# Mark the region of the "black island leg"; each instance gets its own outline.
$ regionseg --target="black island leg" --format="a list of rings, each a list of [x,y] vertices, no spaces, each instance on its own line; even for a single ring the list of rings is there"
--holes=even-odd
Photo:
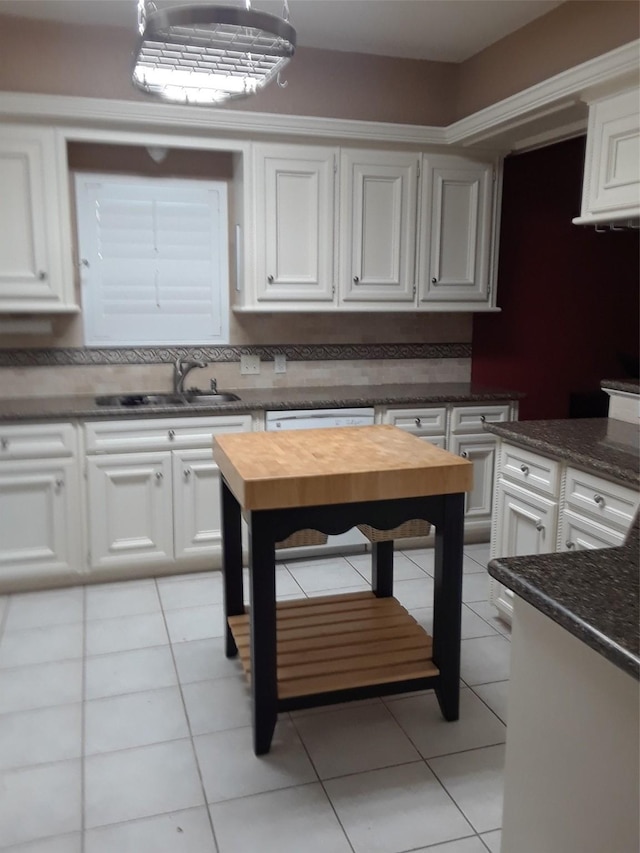
[[[459,715],[460,640],[461,626],[463,542],[464,524],[464,493],[442,496],[442,512],[440,522],[436,527],[435,542],[434,605],[433,636],[433,661],[440,670],[439,683],[434,689],[444,718],[449,721],[457,720]]]
[[[266,513],[252,512],[249,517],[249,561],[251,596],[251,658],[252,718],[255,755],[261,755],[269,751],[277,719],[277,653],[276,620],[275,559],[275,542]]]
[[[243,596],[241,519],[240,506],[223,478],[221,478],[222,547],[222,560],[224,587],[224,612],[226,641],[225,646],[225,653],[227,657],[234,657],[238,650],[227,621],[228,616],[240,615],[244,613]]]
[[[377,597],[393,597],[393,570],[394,544],[393,540],[372,542],[372,590]]]

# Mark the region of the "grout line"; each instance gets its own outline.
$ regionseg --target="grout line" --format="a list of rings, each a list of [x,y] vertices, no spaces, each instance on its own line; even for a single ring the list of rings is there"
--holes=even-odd
[[[83,587],[83,614],[82,645],[81,694],[81,762],[80,766],[81,780],[81,826],[80,853],[85,853],[86,809],[86,777],[85,770],[86,714],[86,624],[87,604],[86,600],[87,596],[86,587]]]
[[[169,640],[169,648],[177,681],[178,687],[189,735],[189,739],[191,746],[196,768],[200,782],[203,797],[203,801],[210,827],[214,846],[216,853],[220,853],[220,848],[218,843],[206,793],[203,776],[195,745],[192,729],[177,665],[164,609],[161,612]],[[156,591],[161,602],[156,578]]]
[[[295,719],[289,715],[289,718],[299,740],[318,779],[317,783],[308,783],[315,784],[319,783],[334,815],[338,824],[342,830],[348,845],[353,853],[355,853],[355,849],[352,844],[347,832],[327,791],[324,782],[321,778],[310,753],[296,724]]]

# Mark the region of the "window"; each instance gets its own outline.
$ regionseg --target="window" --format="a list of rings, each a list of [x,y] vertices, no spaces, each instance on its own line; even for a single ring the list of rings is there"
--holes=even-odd
[[[89,174],[76,174],[76,187],[79,256],[81,264],[83,314],[86,344],[103,346],[199,344],[228,343],[229,286],[228,281],[227,189],[223,182]]]

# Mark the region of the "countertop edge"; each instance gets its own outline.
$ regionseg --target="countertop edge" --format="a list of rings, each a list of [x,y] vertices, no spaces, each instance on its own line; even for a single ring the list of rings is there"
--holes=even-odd
[[[636,679],[640,681],[640,657],[605,635],[599,630],[520,575],[517,568],[525,559],[529,565],[536,564],[536,556],[522,558],[499,558],[491,560],[488,565],[488,571],[491,576],[555,622],[595,651]],[[539,562],[548,564],[549,560],[560,563],[568,558],[580,563],[581,554],[556,553],[552,554],[540,555]],[[601,550],[621,554],[626,550],[624,545],[619,547]]]
[[[318,388],[316,395],[313,388],[288,389],[224,389],[242,398],[238,401],[219,404],[201,404],[130,407],[97,406],[89,395],[60,395],[47,398],[8,398],[0,401],[0,422],[33,420],[48,421],[64,418],[88,420],[105,419],[127,419],[151,416],[177,416],[181,417],[244,414],[256,411],[283,411],[305,409],[348,408],[370,406],[413,406],[427,404],[501,402],[507,403],[520,400],[524,395],[520,393],[501,389],[451,390],[437,388],[438,383],[432,383],[433,391],[426,386],[393,394],[386,389],[381,393],[378,386],[356,386],[353,392],[331,396],[326,388]],[[38,399],[43,400],[43,411],[33,410]],[[293,393],[301,393],[298,399],[284,399]],[[468,383],[450,383],[453,387]]]

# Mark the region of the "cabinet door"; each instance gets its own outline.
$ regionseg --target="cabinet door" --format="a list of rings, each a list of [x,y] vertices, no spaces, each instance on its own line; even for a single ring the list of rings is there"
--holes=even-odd
[[[415,243],[417,207],[418,156],[409,153],[353,151],[345,150],[341,154],[341,208],[340,277],[342,301],[415,302]]]
[[[640,108],[637,88],[599,101],[590,106],[582,215],[594,215],[610,213],[633,216],[637,215],[640,207]]]
[[[66,163],[63,158],[59,140],[53,129],[6,125],[0,128],[0,275],[0,311],[58,310],[63,307],[73,308],[71,258],[70,221],[68,188],[64,182]]]
[[[497,484],[495,541],[492,545],[492,557],[521,556],[554,552],[556,543],[558,506],[556,502],[528,492],[500,478]],[[513,610],[513,592],[493,580],[490,586],[490,599],[502,616],[511,621]]]
[[[425,160],[424,172],[426,184],[423,196],[420,262],[421,302],[479,302],[488,301],[491,219],[492,168],[491,164],[471,163],[461,164],[452,158],[435,158],[432,162]]]
[[[71,575],[80,571],[80,535],[79,528],[80,508],[78,476],[75,459],[44,459],[0,464],[0,581],[18,582],[30,577],[37,578],[48,575]]]
[[[173,561],[172,473],[171,466],[171,453],[167,452],[119,454],[87,458],[87,469],[89,500],[89,536],[91,568],[132,567]]]
[[[490,529],[492,506],[494,469],[496,448],[496,438],[492,435],[484,433],[475,435],[461,435],[453,434],[450,439],[450,451],[469,460],[474,466],[472,491],[467,493],[465,499],[465,528],[472,529],[484,528],[488,533]]]
[[[256,191],[256,297],[259,302],[275,301],[332,302],[334,294],[335,171],[337,156],[336,149],[306,146],[269,146],[255,145],[254,152]]]
[[[203,558],[219,553],[221,545],[220,476],[218,467],[213,460],[210,449],[175,451],[173,455],[174,509],[175,555],[177,560]]]

